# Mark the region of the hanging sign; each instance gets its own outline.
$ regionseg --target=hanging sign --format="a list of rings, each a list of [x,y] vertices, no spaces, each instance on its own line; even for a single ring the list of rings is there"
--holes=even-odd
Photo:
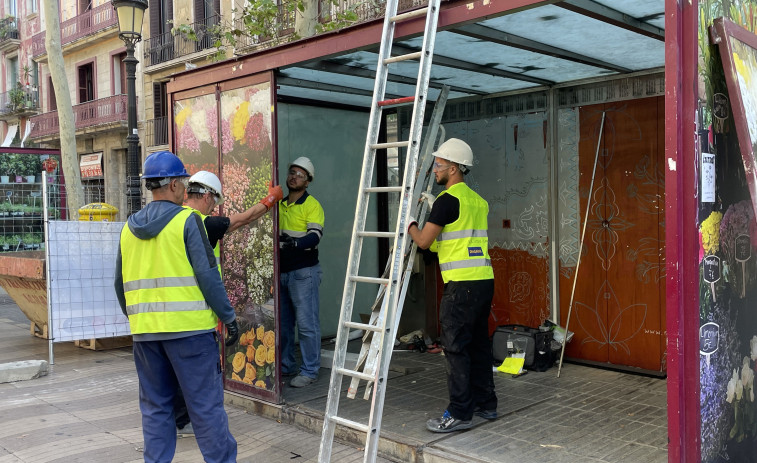
[[[710,356],[718,350],[719,336],[719,325],[713,322],[708,322],[700,327],[699,334],[700,350],[700,354],[705,356],[708,367],[710,363]]]
[[[704,281],[710,284],[712,297],[713,297],[713,302],[716,302],[715,283],[721,278],[720,259],[718,256],[710,255],[704,258],[703,263],[703,277]]]
[[[705,203],[714,203],[716,199],[715,196],[715,155],[710,153],[702,153],[701,182],[701,200]]]
[[[745,298],[746,274],[746,262],[751,258],[751,243],[750,236],[745,234],[735,237],[735,258],[737,262],[741,264],[742,283],[741,288],[741,298]]]
[[[103,177],[102,164],[102,153],[93,153],[95,154],[82,155],[80,161],[80,170],[82,178]]]

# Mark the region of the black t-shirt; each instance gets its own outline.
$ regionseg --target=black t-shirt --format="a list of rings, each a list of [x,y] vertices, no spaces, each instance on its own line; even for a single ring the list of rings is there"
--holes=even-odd
[[[228,217],[214,216],[209,216],[205,218],[204,223],[211,247],[214,248],[218,242],[226,233],[230,225],[230,220]]]
[[[446,225],[454,222],[459,218],[460,210],[460,204],[459,199],[450,194],[443,194],[436,199],[433,205],[428,221],[429,222],[442,227]]]

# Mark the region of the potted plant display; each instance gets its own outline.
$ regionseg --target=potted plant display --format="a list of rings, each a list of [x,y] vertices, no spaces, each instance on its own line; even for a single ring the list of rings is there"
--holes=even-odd
[[[0,154],[0,183],[9,183],[9,174],[10,176],[9,167],[9,154]]]

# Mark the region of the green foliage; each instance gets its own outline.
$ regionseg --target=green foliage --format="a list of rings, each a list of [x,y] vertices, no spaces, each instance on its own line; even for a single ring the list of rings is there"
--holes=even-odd
[[[25,99],[26,94],[21,83],[17,81],[17,85],[15,87],[8,91],[8,106],[12,109],[18,109],[22,107]]]
[[[292,0],[279,3],[275,0],[249,0],[242,9],[232,9],[233,13],[241,19],[241,27],[224,24],[208,26],[205,33],[213,38],[213,45],[217,51],[208,58],[215,62],[225,59],[227,54],[227,47],[236,47],[241,38],[251,39],[252,43],[268,43],[275,46],[302,38],[293,29],[305,10],[305,0]],[[337,0],[328,0],[332,5],[342,8],[339,12],[326,17],[315,25],[316,34],[344,29],[359,21],[358,9],[375,9],[378,16],[382,12],[384,3],[374,0],[354,3],[345,7]],[[203,37],[198,35],[194,27],[188,24],[179,24],[172,27],[172,34],[181,36],[192,41],[200,41]]]

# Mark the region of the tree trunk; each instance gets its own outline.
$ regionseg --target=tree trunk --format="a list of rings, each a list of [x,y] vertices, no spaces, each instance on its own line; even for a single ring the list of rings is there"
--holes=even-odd
[[[76,147],[74,115],[67,77],[65,71],[61,40],[60,25],[60,20],[57,1],[43,1],[46,19],[46,32],[45,43],[48,59],[48,64],[51,75],[56,100],[60,131],[61,166],[67,183],[66,193],[69,216],[73,219],[78,219],[78,209],[83,206],[83,191]]]
[[[298,11],[295,18],[295,33],[301,38],[306,38],[315,35],[316,31],[316,26],[318,23],[318,0],[304,0],[303,3],[304,8],[303,11]],[[327,6],[331,3],[326,2]]]

